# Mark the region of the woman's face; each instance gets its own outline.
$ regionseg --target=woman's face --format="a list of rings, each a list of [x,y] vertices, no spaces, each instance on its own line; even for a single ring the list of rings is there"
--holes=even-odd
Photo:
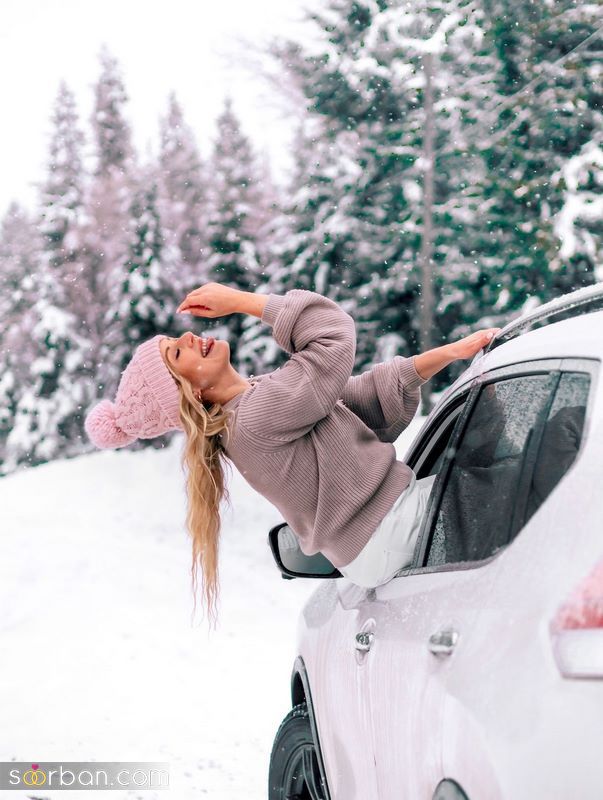
[[[160,348],[163,359],[170,365],[177,374],[189,380],[195,390],[203,391],[216,385],[230,360],[230,350],[228,342],[211,337],[203,338],[195,335],[188,331],[177,338],[164,337],[160,342]]]

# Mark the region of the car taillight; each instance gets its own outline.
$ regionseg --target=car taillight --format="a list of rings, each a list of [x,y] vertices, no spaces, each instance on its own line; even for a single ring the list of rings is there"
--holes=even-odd
[[[550,630],[555,660],[563,676],[574,678],[603,678],[603,559],[595,567],[580,583],[558,610],[550,626]]]

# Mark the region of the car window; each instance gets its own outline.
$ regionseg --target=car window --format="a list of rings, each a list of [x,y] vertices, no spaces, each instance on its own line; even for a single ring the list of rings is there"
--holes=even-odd
[[[524,375],[483,384],[467,424],[451,457],[428,548],[427,566],[479,560],[489,557],[508,544],[536,511],[574,462],[581,441],[590,377],[585,372]]]
[[[481,560],[490,556],[508,544],[553,489],[574,460],[581,438],[589,379],[588,375],[581,373],[544,373],[518,376],[487,383],[481,387],[468,421],[450,458],[428,546],[427,566]]]
[[[451,400],[430,424],[428,428],[420,437],[417,443],[408,454],[406,461],[413,470],[419,480],[438,473],[448,454],[448,447],[450,440],[468,399],[470,390],[467,388]]]
[[[527,494],[526,511],[524,523],[528,521],[569,469],[575,460],[581,444],[591,377],[585,373],[569,373],[562,373],[544,429],[530,485]]]

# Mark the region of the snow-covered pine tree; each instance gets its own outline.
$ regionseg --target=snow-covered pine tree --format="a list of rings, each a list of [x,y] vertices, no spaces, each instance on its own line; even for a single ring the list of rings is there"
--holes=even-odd
[[[385,304],[371,289],[362,298],[362,290],[373,279],[378,291],[391,274],[387,261],[392,246],[382,229],[371,224],[375,213],[383,223],[391,212],[401,226],[405,215],[389,193],[383,207],[374,211],[372,194],[377,177],[372,159],[364,154],[377,143],[375,137],[385,115],[390,129],[402,112],[402,101],[393,119],[390,115],[392,98],[388,96],[388,82],[382,77],[375,82],[354,72],[356,63],[364,56],[364,38],[377,6],[335,0],[311,16],[320,33],[311,49],[294,42],[275,43],[273,51],[302,98],[309,117],[301,126],[296,141],[296,168],[288,211],[293,220],[289,246],[283,248],[283,271],[291,274],[284,282],[326,294],[355,316],[358,324],[357,368],[369,363],[377,345],[376,333]],[[364,304],[368,326],[359,321],[360,307]]]
[[[35,216],[16,201],[12,201],[0,223],[0,318],[2,322],[0,329],[0,342],[4,347],[7,331],[15,325],[19,326],[23,325],[23,318],[31,306],[32,296],[35,287],[34,276],[37,269],[40,256],[40,239]]]
[[[594,276],[597,281],[603,280],[603,125],[594,137],[581,148],[580,152],[568,159],[556,173],[551,176],[552,185],[562,193],[562,205],[554,220],[556,237],[561,243],[559,254],[559,261],[570,265],[570,269],[579,269],[582,263],[586,267],[591,262],[594,266]]]
[[[107,338],[107,344],[112,347],[114,361],[122,373],[139,344],[158,334],[172,335],[175,327],[175,310],[181,298],[175,291],[171,277],[178,265],[169,260],[175,257],[174,248],[165,243],[157,205],[157,186],[154,176],[154,168],[147,166],[140,176],[129,211],[129,244],[128,255],[123,268],[116,305],[111,311],[112,317],[107,319],[111,333],[119,334],[119,338]],[[162,447],[167,440],[165,436],[149,441],[152,447]],[[146,446],[147,442],[140,442],[133,445],[135,449]]]
[[[400,181],[390,172],[384,184],[398,186],[410,211],[405,223],[407,254],[412,260],[411,276],[415,277],[418,292],[410,306],[413,316],[407,321],[415,350],[436,346],[467,333],[466,319],[478,302],[469,289],[463,295],[457,290],[460,279],[467,287],[479,269],[472,243],[466,232],[468,220],[483,219],[483,197],[474,187],[483,179],[488,168],[481,157],[471,157],[473,142],[480,137],[480,111],[491,96],[491,80],[497,64],[497,58],[484,43],[487,21],[481,5],[465,0],[442,0],[436,3],[420,1],[409,8],[398,2],[376,16],[367,34],[365,48],[375,54],[379,64],[389,65],[392,87],[406,88],[408,108],[390,148],[387,143],[380,146],[381,154],[401,155],[404,167]],[[429,388],[447,386],[464,364],[454,364],[434,377]],[[382,349],[382,357],[390,357],[395,339],[387,336],[382,338],[389,351]],[[423,393],[423,413],[429,411],[430,403],[426,389]],[[392,242],[397,238],[392,226]]]
[[[280,189],[273,181],[270,161],[267,152],[258,152],[255,158],[255,179],[256,195],[251,223],[251,236],[256,245],[256,255],[259,267],[257,282],[253,290],[262,293],[281,290],[273,288],[273,270],[278,270],[280,263],[275,251],[281,238],[283,222],[283,199]],[[273,355],[277,350],[282,358],[283,352],[275,343],[269,331],[253,317],[244,315],[241,319],[241,333],[237,343],[238,366],[248,374],[256,375],[266,371],[270,364],[274,369]]]
[[[33,309],[34,324],[29,334],[36,346],[37,354],[28,365],[28,373],[19,389],[19,398],[12,428],[6,440],[4,468],[7,473],[23,463],[34,466],[64,455],[76,455],[82,451],[80,438],[84,415],[89,399],[92,381],[87,374],[86,352],[89,344],[83,337],[77,319],[68,309],[66,291],[53,267],[46,261],[36,276],[36,291]]]
[[[277,188],[271,180],[269,167],[265,165],[265,176],[262,180],[263,197],[266,202],[262,223],[258,227],[258,255],[261,265],[260,282],[254,292],[283,294],[292,288],[309,288],[296,279],[294,260],[296,253],[297,230],[303,223],[295,207],[293,198],[299,185],[303,184],[303,179],[293,179],[289,187]],[[268,329],[251,317],[244,317],[242,321],[242,332],[238,342],[238,352],[239,364],[244,363],[247,373],[256,375],[280,367],[289,357],[275,342]],[[302,138],[299,134],[293,144],[292,153],[294,162],[302,169],[301,164],[306,164],[302,150]]]
[[[93,300],[91,326],[99,396],[108,396],[116,391],[120,376],[121,366],[115,350],[115,343],[127,340],[127,333],[119,328],[120,323],[115,315],[126,270],[125,266],[130,256],[130,211],[138,166],[137,159],[131,140],[130,126],[125,116],[125,108],[128,98],[118,63],[104,45],[100,52],[101,73],[94,88],[95,102],[91,121],[94,135],[94,164],[93,177],[86,199],[88,222],[85,235],[87,252],[87,276]]]
[[[20,386],[14,426],[6,441],[6,465],[9,470],[25,460],[32,465],[63,455],[81,453],[81,443],[84,432],[84,411],[94,397],[94,380],[90,356],[91,344],[86,332],[85,321],[78,313],[78,293],[74,285],[81,276],[81,249],[82,185],[83,181],[81,152],[83,137],[79,129],[73,94],[62,81],[53,111],[47,177],[40,187],[38,228],[41,248],[39,267],[34,277],[35,288],[32,292],[32,326],[30,335],[34,353]]]
[[[207,263],[208,279],[248,291],[254,291],[265,282],[262,265],[259,260],[258,235],[263,219],[260,214],[263,210],[262,188],[259,184],[257,160],[249,141],[242,131],[239,121],[234,112],[232,101],[228,96],[217,120],[217,131],[209,167],[212,176],[209,189],[210,207],[209,239],[210,253]],[[239,359],[238,344],[245,327],[242,315],[233,315],[220,321],[219,328],[206,327],[216,335],[228,338],[231,350],[231,358],[241,369],[250,368],[250,364],[244,365]]]
[[[280,189],[273,180],[272,167],[267,150],[255,151],[254,160],[254,204],[249,220],[250,235],[256,240],[257,255],[260,266],[259,285],[267,285],[270,279],[269,264],[271,257],[271,242],[275,228],[279,225],[279,220],[283,199]]]
[[[276,231],[273,247],[276,263],[271,270],[270,291],[283,292],[293,288],[310,289],[345,302],[346,294],[341,288],[345,281],[345,262],[338,256],[344,251],[350,232],[345,225],[344,209],[353,200],[346,196],[346,188],[351,182],[350,170],[358,171],[354,151],[355,137],[331,136],[325,126],[325,120],[317,116],[309,116],[298,125],[293,145],[294,169],[289,193],[283,205],[282,220]],[[346,150],[346,143],[352,150]]]
[[[33,305],[37,286],[34,277],[38,269],[40,254],[39,234],[34,217],[18,203],[13,200],[0,224],[0,318],[2,322],[0,333],[0,474],[6,474],[6,442],[9,434],[14,426],[19,398],[28,375],[29,367],[35,356],[35,348],[31,335],[34,319]]]
[[[130,126],[124,115],[124,108],[129,100],[117,60],[110,52],[107,46],[103,45],[100,50],[99,58],[101,66],[101,74],[94,88],[95,101],[92,122],[96,143],[96,164],[95,175],[99,177],[107,175],[114,171],[125,175],[130,171],[134,154],[131,141],[131,131]]]
[[[554,178],[562,174],[569,159],[579,155],[603,128],[600,82],[601,40],[595,38],[589,47],[563,59],[600,26],[601,4],[576,4],[568,0],[556,3],[507,0],[482,0],[488,21],[487,44],[499,57],[498,69],[492,77],[492,98],[481,110],[482,135],[473,144],[488,168],[479,190],[483,200],[483,216],[467,220],[466,232],[481,267],[476,280],[458,285],[460,296],[479,295],[478,316],[468,315],[466,320],[480,325],[511,318],[525,305],[546,301],[558,294],[593,282],[594,249],[571,249],[571,256],[558,236],[565,230],[555,222],[567,199],[562,183]]]
[[[160,120],[160,149],[158,163],[158,198],[157,203],[166,243],[177,249],[182,270],[172,276],[174,289],[181,298],[205,280],[207,249],[207,232],[208,216],[206,178],[203,164],[193,132],[184,119],[183,112],[174,92],[169,95],[167,112]]]
[[[48,168],[45,180],[40,186],[40,206],[39,229],[43,239],[45,251],[48,255],[48,262],[61,273],[66,286],[70,307],[73,311],[82,296],[83,286],[78,283],[82,271],[81,256],[81,230],[83,214],[83,187],[85,179],[82,158],[84,135],[80,128],[74,95],[65,82],[61,80],[52,116],[53,131],[50,139]]]
[[[174,290],[169,272],[162,263],[163,245],[163,234],[157,206],[157,186],[148,169],[146,175],[142,176],[133,198],[130,210],[130,246],[119,290],[119,297],[114,313],[115,329],[122,331],[122,340],[114,342],[114,352],[121,371],[126,368],[136,346],[159,333],[170,333],[179,299]]]
[[[436,150],[447,146],[455,155],[442,170],[437,163],[432,213],[435,236],[432,246],[437,299],[443,293],[449,248],[455,255],[458,232],[452,224],[451,202],[460,183],[467,180],[468,169],[460,156],[468,134],[459,129],[472,121],[466,110],[470,85],[480,100],[485,93],[478,79],[484,65],[470,59],[480,41],[479,16],[461,0],[435,3],[417,2],[411,9],[401,2],[332,0],[311,16],[322,32],[309,48],[292,42],[281,43],[273,50],[304,96],[309,115],[320,121],[313,135],[314,153],[306,159],[313,173],[300,181],[296,205],[302,221],[296,236],[295,279],[317,290],[324,291],[354,313],[358,334],[357,367],[417,350],[421,275],[418,260],[423,232],[425,160],[424,156],[425,88],[423,57],[427,51],[439,57],[433,76]],[[442,341],[441,330],[434,330],[433,345]]]

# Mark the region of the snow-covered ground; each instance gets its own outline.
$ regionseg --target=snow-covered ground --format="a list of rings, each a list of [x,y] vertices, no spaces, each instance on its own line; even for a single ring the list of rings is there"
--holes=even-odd
[[[198,600],[197,618],[191,622],[190,543],[185,528],[185,489],[180,457],[183,438],[177,436],[166,450],[98,452],[21,471],[0,479],[2,558],[0,562],[0,761],[161,761],[170,763],[170,787],[179,800],[208,797],[214,800],[266,799],[269,755],[275,731],[290,707],[290,676],[294,658],[297,616],[304,602],[319,584],[312,580],[283,581],[266,545],[268,530],[283,520],[277,509],[252,490],[233,466],[230,484],[232,510],[225,505],[220,567],[221,588],[218,629],[210,632]],[[400,461],[423,420],[417,416],[395,444]],[[166,798],[166,792],[112,791],[111,797]],[[56,798],[60,793],[35,790],[31,797]],[[24,797],[23,792],[9,791],[4,796]],[[89,793],[72,791],[74,800]]]

